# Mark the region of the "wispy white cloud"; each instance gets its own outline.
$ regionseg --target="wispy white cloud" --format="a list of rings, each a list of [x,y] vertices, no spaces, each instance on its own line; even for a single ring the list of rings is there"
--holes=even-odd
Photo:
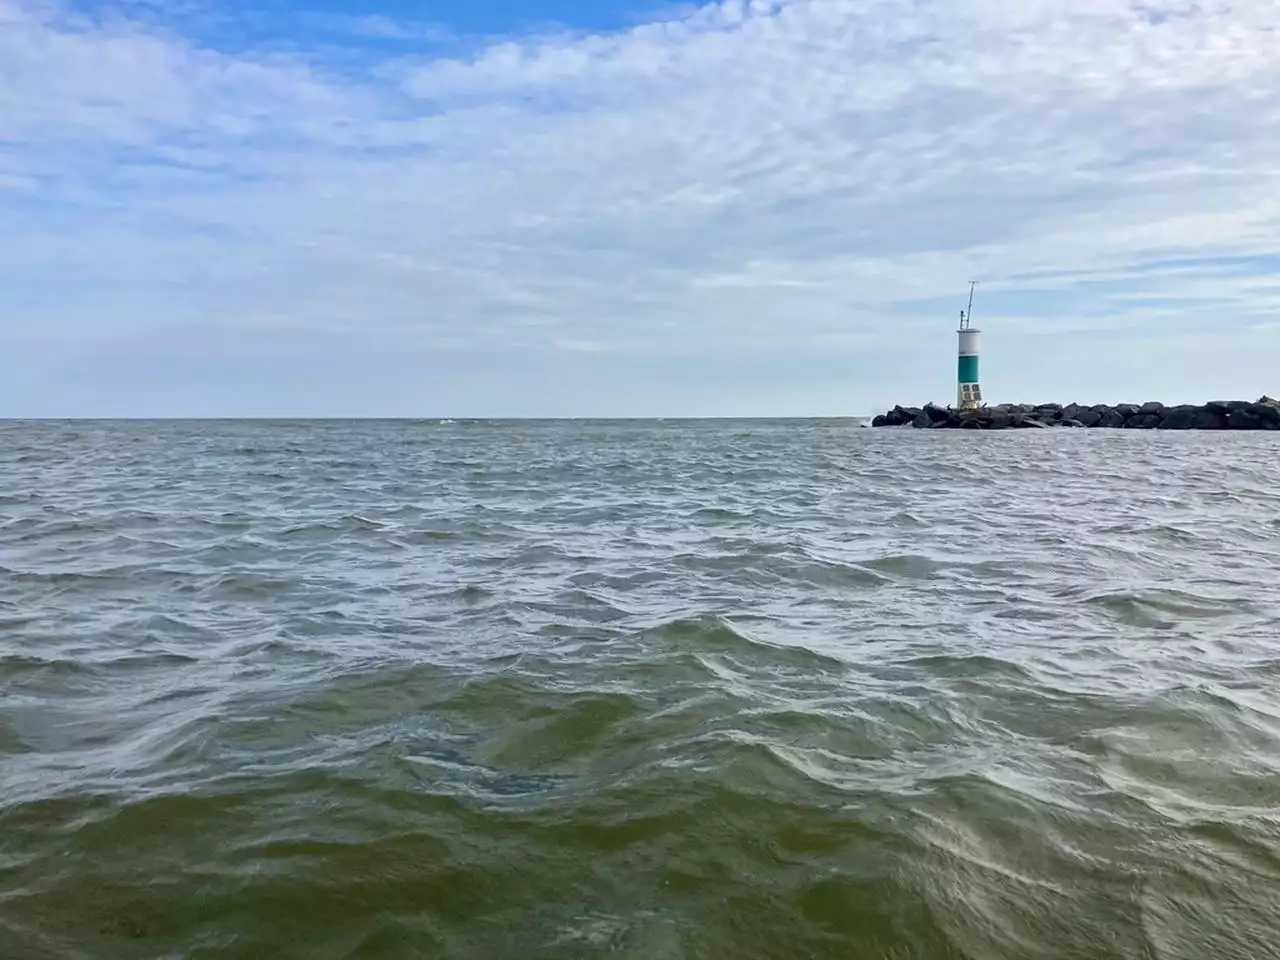
[[[364,37],[408,41],[425,41],[429,43],[446,43],[456,39],[455,34],[440,24],[429,22],[395,20],[379,14],[352,17],[344,21],[353,34]]]
[[[497,41],[451,58],[432,54],[428,27],[376,17],[350,22],[348,59],[299,44],[223,50],[146,16],[101,10],[91,16],[29,0],[0,0],[0,332],[24,346],[7,363],[42,366],[46,391],[113,349],[98,390],[158,413],[177,400],[117,372],[130,358],[183,365],[197,378],[214,330],[237,331],[219,346],[251,368],[256,349],[315,367],[315,389],[293,386],[286,407],[340,390],[356,411],[474,405],[468,412],[699,412],[710,385],[724,393],[716,409],[786,413],[947,396],[951,323],[970,276],[980,276],[990,364],[1004,393],[1038,390],[1054,376],[1042,356],[1047,338],[1061,336],[1064,357],[1097,331],[1111,331],[1104,377],[1126,376],[1140,393],[1176,399],[1204,344],[1176,339],[1188,334],[1250,337],[1251,355],[1204,387],[1209,393],[1261,392],[1278,358],[1258,359],[1278,303],[1270,279],[1280,261],[1280,6],[1273,0],[1086,0],[1069,6],[1047,0],[756,0],[691,7],[610,35],[556,32]],[[679,358],[697,384],[648,389],[661,358]],[[539,396],[513,393],[511,369],[546,370]],[[42,398],[9,388],[0,401],[38,409]],[[359,34],[412,42],[359,48]],[[272,402],[265,388],[226,409]],[[728,360],[774,355],[777,367]],[[1162,342],[1160,370],[1147,362],[1154,342]]]

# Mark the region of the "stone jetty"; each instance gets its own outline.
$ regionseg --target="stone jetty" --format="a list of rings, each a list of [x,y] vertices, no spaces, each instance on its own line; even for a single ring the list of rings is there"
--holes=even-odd
[[[1280,430],[1280,401],[1265,396],[1256,401],[1215,401],[1199,405],[1167,406],[1161,403],[1098,405],[1062,404],[1017,405],[1009,404],[965,410],[928,404],[923,407],[896,407],[872,420],[872,427],[901,426],[932,429],[1008,429],[1083,428],[1195,430]]]

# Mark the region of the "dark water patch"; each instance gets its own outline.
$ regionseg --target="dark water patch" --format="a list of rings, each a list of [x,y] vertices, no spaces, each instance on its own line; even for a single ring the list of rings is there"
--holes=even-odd
[[[526,600],[517,605],[521,610],[555,618],[590,624],[618,623],[630,619],[631,613],[590,590],[576,588],[559,592],[553,601]]]
[[[1152,589],[1142,593],[1123,591],[1106,591],[1087,597],[1086,602],[1104,612],[1123,625],[1159,629],[1177,629],[1189,620],[1236,616],[1247,613],[1252,605],[1251,601],[1243,599],[1219,600],[1182,591]]]
[[[357,534],[382,530],[382,525],[371,520],[353,515],[319,522],[289,526],[280,531],[279,537],[288,540],[332,541],[346,534]]]
[[[681,568],[715,578],[731,578],[763,587],[770,586],[783,587],[790,583],[868,589],[879,587],[892,581],[876,570],[863,566],[819,559],[802,554],[783,555],[779,552],[765,553],[681,554],[672,561]]]
[[[746,661],[767,660],[776,666],[806,667],[843,671],[847,665],[835,658],[800,646],[786,646],[765,641],[723,618],[712,616],[698,616],[669,620],[646,629],[637,638],[641,643],[699,653],[736,655]]]
[[[168,643],[199,644],[216,642],[221,636],[216,627],[206,623],[195,622],[187,618],[157,613],[138,616],[126,616],[116,620],[105,631],[106,636],[115,639],[128,639],[140,644],[149,641]]]
[[[425,529],[398,534],[397,540],[407,546],[425,546],[455,542],[464,542],[472,539],[466,532],[459,530]]]
[[[865,566],[875,571],[897,579],[914,580],[925,580],[935,577],[942,568],[938,562],[928,557],[914,554],[886,554],[865,561]]]
[[[694,523],[715,522],[722,522],[735,523],[757,519],[753,513],[743,510],[737,510],[726,507],[700,507],[687,514],[686,519]]]
[[[0,709],[0,757],[17,754],[35,752],[39,747],[32,743],[25,737],[17,724],[7,715],[7,711]]]
[[[129,586],[132,581],[131,575],[133,571],[127,567],[114,567],[92,570],[75,571],[67,570],[23,570],[11,571],[8,576],[12,583],[21,587],[43,588],[55,593],[102,591]]]
[[[341,530],[355,532],[370,532],[383,530],[387,525],[379,521],[355,514],[350,514],[341,518],[338,523]]]
[[[890,584],[892,579],[876,571],[857,565],[815,558],[790,564],[776,560],[767,567],[781,576],[813,586],[830,588],[861,589],[873,589]]]
[[[26,680],[42,680],[93,675],[95,671],[91,665],[80,660],[59,658],[52,659],[44,657],[18,654],[0,655],[0,681],[9,682],[18,682]]]
[[[301,591],[301,585],[291,577],[267,575],[253,572],[243,567],[240,571],[216,575],[206,578],[198,587],[200,593],[206,596],[250,600],[264,600]]]
[[[47,521],[36,517],[12,517],[0,523],[0,534],[6,544],[16,544],[38,540],[37,534],[47,526]]]
[[[928,525],[930,521],[908,510],[900,510],[892,515],[889,519],[889,523],[893,525],[909,528],[923,527]]]
[[[996,684],[1011,682],[1026,684],[1031,678],[1027,670],[1018,664],[993,657],[974,654],[965,656],[939,655],[915,658],[904,662],[904,666],[924,671],[930,676],[945,680],[974,679]]]
[[[1260,884],[1280,884],[1280,827],[1268,817],[1227,822],[1208,819],[1187,824],[1188,833],[1198,839],[1204,848],[1204,856],[1225,862],[1234,871],[1239,871],[1242,879],[1252,878]]]
[[[638,590],[670,582],[672,577],[670,572],[660,568],[640,570],[624,574],[612,574],[601,571],[584,571],[571,574],[567,579],[573,586],[586,590],[593,588],[611,590],[623,593],[633,590]]]
[[[1178,547],[1193,547],[1198,543],[1203,542],[1206,538],[1194,531],[1168,523],[1146,527],[1142,531],[1152,540],[1159,543],[1166,543]]]

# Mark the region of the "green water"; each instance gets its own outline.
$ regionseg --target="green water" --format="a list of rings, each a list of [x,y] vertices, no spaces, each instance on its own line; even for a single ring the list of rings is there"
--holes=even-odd
[[[1035,436],[860,429],[843,421],[642,423],[13,423],[0,425],[0,958],[762,958],[1255,960],[1280,955],[1280,469],[1275,434],[1161,435],[1070,430]]]

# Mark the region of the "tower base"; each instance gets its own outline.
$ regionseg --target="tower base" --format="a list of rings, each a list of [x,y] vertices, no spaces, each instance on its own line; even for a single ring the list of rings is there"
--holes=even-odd
[[[975,383],[962,383],[958,385],[958,394],[957,405],[959,409],[966,410],[979,409],[982,405],[982,397],[980,385]]]

